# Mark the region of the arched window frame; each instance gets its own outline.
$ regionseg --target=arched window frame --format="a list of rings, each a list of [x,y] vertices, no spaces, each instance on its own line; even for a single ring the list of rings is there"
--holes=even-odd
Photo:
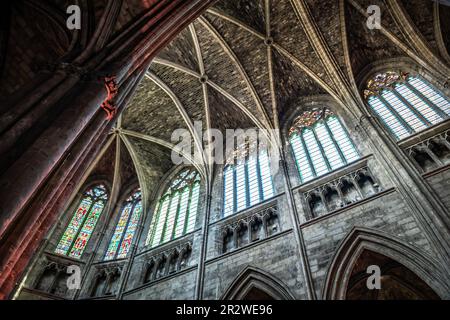
[[[199,208],[201,181],[201,176],[194,168],[186,168],[181,170],[170,180],[170,184],[161,196],[156,204],[146,241],[146,245],[153,247],[164,244],[181,237],[189,233],[194,231]],[[173,221],[170,217],[173,216]]]
[[[142,194],[140,188],[134,190],[128,198],[121,205],[113,233],[108,244],[104,257],[104,261],[119,259],[123,259],[127,257],[139,223],[143,208],[142,205]],[[128,207],[130,211],[125,211]]]
[[[253,206],[268,200],[274,196],[275,192],[273,182],[273,178],[271,172],[269,150],[258,143],[251,145],[247,141],[235,150],[228,160],[223,170],[223,199],[222,203],[223,207],[222,213],[223,217],[227,217],[249,208]],[[252,161],[254,161],[253,168],[249,167]],[[239,195],[243,195],[245,199],[239,199]],[[230,197],[232,197],[232,205],[229,204]],[[228,184],[230,179],[232,184]],[[228,174],[231,170],[231,175]]]
[[[382,72],[378,72],[367,80],[363,93],[364,98],[371,112],[378,118],[397,141],[400,141],[448,120],[450,117],[450,100],[448,96],[440,90],[430,81],[418,73],[414,72],[412,73],[401,71],[395,71],[390,70]],[[417,97],[419,104],[413,104],[411,100],[413,96]],[[393,104],[394,100],[398,103]]]
[[[354,143],[347,129],[342,122],[339,116],[334,113],[327,107],[322,106],[309,109],[294,119],[288,133],[289,143],[293,157],[295,161],[300,180],[302,184],[326,175],[347,165],[360,159],[361,155]],[[334,149],[338,156],[340,163],[334,163],[333,158],[329,155]],[[318,133],[317,126],[322,125],[326,133],[326,137]],[[305,132],[311,132],[311,137],[309,137],[307,143],[304,136]],[[317,153],[320,159],[313,159],[312,153]],[[312,144],[316,144],[315,152],[311,151]],[[323,169],[318,170],[320,164],[318,160],[322,162]],[[303,153],[302,160],[298,159]],[[332,125],[330,121],[335,121]],[[324,140],[328,139],[328,143]]]
[[[69,221],[54,251],[56,254],[80,260],[91,238],[99,220],[105,209],[108,199],[108,191],[104,183],[98,183],[86,188],[81,197],[76,208]],[[98,203],[100,209],[96,211],[92,211]],[[83,210],[83,216],[79,217],[80,210]],[[78,245],[81,240],[81,246]]]

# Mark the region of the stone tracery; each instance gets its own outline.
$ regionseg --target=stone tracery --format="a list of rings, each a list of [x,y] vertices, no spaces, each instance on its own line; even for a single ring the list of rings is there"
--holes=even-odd
[[[69,179],[73,190],[86,184],[72,181],[71,177],[103,177],[112,185],[108,205],[91,239],[89,249],[78,259],[87,283],[81,290],[67,294],[46,284],[56,274],[52,263],[40,286],[49,298],[215,298],[213,291],[225,288],[212,274],[219,274],[225,284],[233,279],[223,266],[243,264],[256,264],[274,274],[279,290],[285,282],[292,287],[292,294],[280,296],[314,299],[318,290],[313,284],[322,282],[328,255],[347,230],[347,226],[358,223],[385,230],[420,249],[432,247],[445,259],[445,245],[432,237],[440,230],[431,230],[421,217],[434,221],[442,217],[442,209],[449,204],[442,189],[448,164],[447,121],[437,123],[422,136],[394,144],[378,137],[386,133],[368,121],[355,131],[351,122],[365,114],[365,106],[352,100],[358,91],[349,85],[363,67],[386,58],[402,58],[406,55],[439,84],[448,67],[439,57],[424,52],[423,47],[400,37],[406,29],[402,11],[394,7],[396,23],[367,35],[353,25],[363,26],[364,20],[358,2],[347,0],[337,7],[341,14],[332,15],[318,3],[296,0],[268,1],[263,7],[258,0],[222,1],[207,11],[163,50],[150,66],[153,39],[146,37],[143,46],[129,52],[146,52],[144,56],[131,56],[119,50],[127,35],[120,30],[134,21],[133,11],[110,9],[114,14],[78,59],[84,73],[94,74],[82,61],[106,66],[119,55],[130,69],[118,68],[116,110],[107,106],[113,121],[105,125],[104,120],[89,124],[92,139],[80,134],[87,126],[88,112],[82,113],[82,98],[69,105],[68,112],[75,121],[83,116],[83,124],[70,131],[73,137],[83,136],[85,140],[104,147],[102,131],[114,133],[99,157],[94,148],[79,147],[84,157],[60,148],[61,154],[51,161],[62,158],[61,171],[55,171],[53,179]],[[170,161],[171,131],[182,126],[193,132],[195,120],[205,122],[207,128],[290,128],[286,120],[296,108],[302,108],[304,100],[315,100],[326,95],[341,107],[310,109],[295,119],[291,131],[282,129],[282,136],[292,137],[304,131],[311,135],[327,119],[345,119],[340,126],[354,141],[354,157],[345,158],[346,152],[326,152],[333,135],[317,144],[328,171],[302,180],[304,164],[296,166],[289,149],[282,155],[280,171],[268,174],[274,181],[274,192],[269,204],[262,202],[229,216],[223,216],[221,168],[207,165],[205,153],[195,169],[183,172],[179,178],[167,182],[161,181],[166,172],[175,169]],[[135,239],[130,240],[129,254],[121,263],[102,261],[115,227],[111,214],[118,211],[118,199],[124,197],[126,186],[137,184],[142,188],[142,213],[138,220]],[[178,232],[171,224],[184,211],[183,190],[192,185],[201,186],[202,199],[198,204],[198,219],[192,223],[191,233]],[[399,83],[407,83],[412,75],[399,71],[389,71],[370,80],[367,88],[361,95],[368,100],[391,90]],[[45,234],[40,225],[48,225],[64,210],[38,193],[37,202],[53,215],[25,215],[36,228],[29,236]],[[67,261],[67,257],[54,255],[55,240],[51,234],[38,259],[37,269],[28,270],[30,279],[35,280],[43,259]],[[172,218],[163,220],[162,230],[174,230],[176,235],[169,231],[151,245],[147,239],[151,222],[162,211]],[[52,180],[54,203],[69,203],[70,188]],[[104,100],[104,87],[97,93],[97,84],[83,77],[89,97],[96,101]],[[256,146],[243,143],[227,162],[248,157]],[[20,286],[16,296],[24,297],[44,294],[25,281]],[[404,149],[417,170],[407,164],[408,158],[400,160],[389,152],[394,148]],[[3,295],[17,281],[5,279],[7,271],[0,278]],[[165,210],[156,207],[156,194],[168,195]],[[234,291],[235,296],[250,297],[259,295],[243,285],[249,291],[247,296]],[[75,78],[80,74],[67,68],[57,74],[71,74]],[[0,150],[8,150],[8,142],[16,140],[2,139]],[[29,251],[31,240],[17,239]],[[60,136],[72,137],[58,130],[55,135],[56,145]],[[194,149],[202,149],[203,141],[196,139]],[[12,213],[25,203],[6,207]],[[56,234],[61,234],[66,225],[55,226]],[[19,188],[2,182],[0,186],[12,186],[12,197]],[[2,119],[2,129],[15,124]],[[413,16],[418,13],[408,7],[407,14]],[[97,103],[90,112],[96,115],[99,107]],[[144,8],[150,16],[156,7]],[[163,185],[167,185],[167,192],[155,189]],[[19,253],[10,266],[20,261]],[[16,116],[28,111],[19,108]],[[284,148],[276,142],[271,148]],[[172,281],[176,282],[183,292],[178,291]],[[180,250],[187,241],[189,249]],[[157,6],[162,9],[165,3],[161,1]],[[39,171],[42,167],[29,165]],[[7,156],[0,162],[7,164]],[[54,172],[44,166],[47,173]],[[136,94],[130,99],[136,86]]]

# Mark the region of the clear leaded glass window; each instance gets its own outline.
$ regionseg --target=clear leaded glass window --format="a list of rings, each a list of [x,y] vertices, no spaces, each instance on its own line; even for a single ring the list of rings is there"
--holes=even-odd
[[[364,92],[364,96],[370,106],[396,138],[400,140],[449,118],[450,114],[450,100],[425,80],[418,76],[412,76],[407,73],[390,71],[378,74],[368,81],[366,88]]]
[[[198,209],[200,193],[200,185],[201,181],[200,176],[196,170],[192,169],[186,169],[179,174],[172,182],[170,186],[163,195],[157,204],[151,224],[146,244],[154,247],[180,237],[194,230]]]
[[[116,227],[107,249],[104,260],[109,260],[126,258],[132,243],[139,221],[142,211],[141,191],[137,190],[125,201],[122,207],[118,222],[117,221]]]
[[[305,112],[294,120],[293,125],[289,132],[289,138],[302,183],[306,182],[314,178],[328,173],[356,160],[360,157],[354,145],[347,132],[336,115],[327,108],[316,108]]]
[[[84,192],[83,197],[70,222],[58,244],[55,250],[55,253],[68,256],[77,259],[81,257],[91,236],[100,216],[102,213],[107,201],[108,197],[106,189],[104,185],[98,185]]]
[[[268,152],[266,148],[260,148],[259,152],[256,150],[250,151],[251,147],[246,143],[242,148],[236,150],[232,158],[232,163],[227,164],[223,173],[223,194],[224,198],[223,205],[223,215],[228,216],[259,203],[274,196],[274,191],[272,178],[270,170],[270,160]]]

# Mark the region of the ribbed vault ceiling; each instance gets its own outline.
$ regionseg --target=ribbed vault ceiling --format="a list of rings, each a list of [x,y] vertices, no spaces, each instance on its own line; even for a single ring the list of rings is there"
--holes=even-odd
[[[294,12],[295,0],[221,0],[181,33],[157,56],[123,115],[119,126],[124,130],[123,135],[129,137],[129,145],[144,176],[167,170],[171,167],[170,157],[171,137],[173,131],[180,128],[192,130],[194,121],[201,121],[204,126],[224,130],[228,128],[277,128],[302,98],[327,94],[338,100],[342,98],[341,90],[332,80],[329,68],[316,42],[320,40],[329,51],[333,63],[357,95],[355,78],[368,65],[380,60],[408,56],[405,49],[410,47],[406,38],[392,17],[385,1],[377,0],[304,0],[311,16],[311,21],[305,21]],[[403,7],[435,53],[446,59],[445,54],[439,49],[434,24],[437,18],[433,1],[402,0]],[[365,8],[374,4],[379,5],[383,11],[382,22],[384,30],[369,30],[366,26]],[[448,15],[448,8],[440,5],[441,28],[446,30],[448,22],[441,20]],[[202,145],[202,137],[198,137],[197,146]],[[448,46],[448,38],[441,42]]]

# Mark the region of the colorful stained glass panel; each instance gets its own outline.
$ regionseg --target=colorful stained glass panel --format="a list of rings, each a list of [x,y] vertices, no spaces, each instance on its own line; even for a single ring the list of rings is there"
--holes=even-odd
[[[81,202],[79,207],[74,214],[73,217],[56,248],[55,253],[63,255],[66,255],[70,248],[90,208],[92,204],[91,198],[84,198]]]
[[[123,209],[111,240],[107,251],[105,256],[105,260],[110,260],[114,259],[118,248],[122,239],[123,234],[127,225],[133,206],[133,203],[128,203]]]
[[[71,250],[70,251],[69,256],[75,258],[80,258],[85,249],[88,242],[91,236],[101,214],[103,210],[104,206],[103,201],[97,201],[92,207],[90,212]]]
[[[136,230],[139,222],[140,216],[142,212],[142,205],[140,200],[135,206],[133,210],[133,214],[132,214],[127,228],[121,244],[120,247],[117,258],[125,258],[127,255],[131,246],[134,236]]]

